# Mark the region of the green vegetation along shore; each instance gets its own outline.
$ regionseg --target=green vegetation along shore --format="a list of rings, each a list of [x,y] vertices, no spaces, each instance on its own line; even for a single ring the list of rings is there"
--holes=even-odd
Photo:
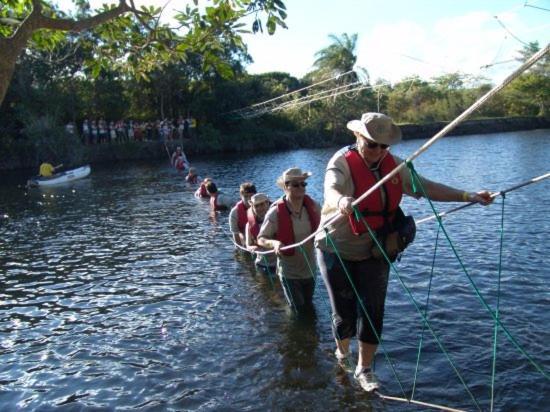
[[[318,134],[303,131],[251,130],[246,135],[225,134],[209,129],[204,133],[197,132],[188,138],[169,140],[164,143],[157,140],[114,142],[91,145],[82,144],[80,138],[73,136],[64,136],[65,143],[60,153],[66,153],[65,158],[58,153],[53,161],[75,166],[86,163],[97,164],[134,160],[168,159],[168,153],[180,144],[188,155],[204,155],[228,152],[254,152],[264,150],[284,150],[302,148],[328,147],[348,144],[352,139],[342,126],[341,133],[330,133]],[[550,118],[538,117],[514,117],[465,121],[452,131],[449,136],[482,134],[540,129],[550,129]],[[34,146],[23,140],[13,142],[12,146],[1,152],[0,163],[0,170],[10,170],[35,168],[40,157]],[[448,122],[438,122],[422,124],[401,124],[404,140],[430,138],[443,128]],[[70,141],[74,144],[65,144]]]

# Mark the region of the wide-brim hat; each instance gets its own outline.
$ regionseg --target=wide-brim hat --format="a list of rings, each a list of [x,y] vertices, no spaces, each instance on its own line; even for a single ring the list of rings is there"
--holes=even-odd
[[[269,199],[267,195],[263,193],[255,193],[257,194],[253,195],[249,201],[250,206],[254,206],[265,202],[269,202]]]
[[[300,168],[294,167],[288,169],[284,171],[282,175],[278,178],[276,183],[279,188],[284,189],[285,187],[285,183],[289,181],[296,180],[304,180],[310,177],[313,174],[310,172],[303,172]]]
[[[402,134],[400,129],[389,116],[381,113],[369,112],[362,115],[360,120],[352,120],[347,123],[347,128],[352,131],[360,133],[364,137],[380,144],[393,145],[397,143],[401,140]]]

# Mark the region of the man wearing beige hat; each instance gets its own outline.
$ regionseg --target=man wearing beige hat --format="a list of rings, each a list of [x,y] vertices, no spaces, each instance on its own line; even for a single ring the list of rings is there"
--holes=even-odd
[[[286,300],[293,309],[298,312],[306,311],[312,308],[312,302],[315,283],[310,268],[315,266],[313,239],[309,240],[300,248],[283,249],[284,247],[302,241],[316,230],[319,224],[320,206],[306,194],[307,179],[312,175],[308,172],[304,172],[299,168],[295,167],[285,170],[277,180],[277,184],[284,192],[284,196],[273,204],[267,213],[258,235],[258,245],[268,249],[273,249],[277,255],[277,272],[282,284]]]
[[[363,389],[370,392],[380,387],[370,368],[382,333],[385,300],[390,266],[378,252],[362,220],[354,218],[352,203],[403,161],[390,153],[389,148],[401,140],[401,131],[388,116],[380,113],[364,113],[360,119],[348,122],[347,127],[355,136],[356,144],[342,149],[331,158],[327,166],[324,184],[324,202],[320,226],[337,212],[346,215],[327,227],[331,241],[329,241],[325,231],[316,235],[317,257],[320,270],[327,287],[333,314],[333,330],[337,348],[335,354],[339,362],[344,363],[350,357],[350,338],[358,336],[358,358],[355,377]],[[402,213],[399,207],[403,194],[419,198],[419,194],[413,192],[409,171],[403,168],[400,172],[358,204],[357,208],[371,229],[384,239],[396,230],[397,222]],[[443,185],[421,177],[422,184],[431,201],[476,202],[485,205],[491,202],[490,192],[468,192]],[[338,250],[351,280],[347,276],[333,248]]]

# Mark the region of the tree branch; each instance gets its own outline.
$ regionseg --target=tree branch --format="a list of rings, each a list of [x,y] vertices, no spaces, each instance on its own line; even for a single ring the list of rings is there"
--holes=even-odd
[[[2,24],[12,26],[19,26],[21,23],[21,21],[13,18],[5,17],[4,18],[0,18],[0,24]]]
[[[91,17],[79,20],[69,19],[63,19],[47,17],[42,15],[38,15],[34,24],[34,29],[48,29],[65,31],[78,32],[92,28],[107,22],[129,11],[133,11],[131,7],[127,4],[125,0],[120,0],[118,6],[114,8]],[[33,0],[33,3],[40,0]]]

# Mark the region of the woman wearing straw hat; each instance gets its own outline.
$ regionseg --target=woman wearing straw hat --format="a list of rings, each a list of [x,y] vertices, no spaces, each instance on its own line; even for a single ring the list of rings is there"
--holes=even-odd
[[[273,204],[267,213],[258,235],[258,245],[267,249],[273,249],[277,255],[277,272],[281,281],[286,299],[290,306],[299,312],[311,308],[315,283],[310,267],[313,268],[315,264],[312,239],[299,248],[284,249],[284,247],[301,241],[310,235],[318,228],[320,206],[306,194],[307,179],[312,175],[308,172],[304,172],[299,168],[294,167],[286,170],[277,180],[277,184],[284,192],[284,196]]]
[[[321,225],[337,212],[346,216],[335,221],[316,236],[317,256],[318,264],[329,294],[333,315],[333,330],[337,347],[335,354],[340,363],[348,359],[350,352],[350,338],[357,335],[359,348],[358,359],[355,376],[362,388],[370,392],[380,387],[370,368],[382,332],[385,300],[389,273],[389,265],[372,241],[365,223],[378,234],[382,234],[382,242],[388,251],[389,233],[395,233],[398,217],[403,216],[399,206],[403,193],[418,198],[419,194],[413,192],[409,171],[404,168],[356,206],[362,216],[358,220],[351,203],[394,169],[402,160],[390,154],[389,147],[401,141],[401,131],[388,116],[380,113],[364,113],[360,119],[348,122],[347,128],[354,133],[356,144],[342,149],[331,158],[327,166],[324,185],[324,203],[322,212]],[[477,202],[484,205],[491,203],[490,193],[486,191],[476,192],[466,192],[420,177],[422,185],[430,199],[436,201]],[[341,264],[337,254],[342,258],[345,268]]]

